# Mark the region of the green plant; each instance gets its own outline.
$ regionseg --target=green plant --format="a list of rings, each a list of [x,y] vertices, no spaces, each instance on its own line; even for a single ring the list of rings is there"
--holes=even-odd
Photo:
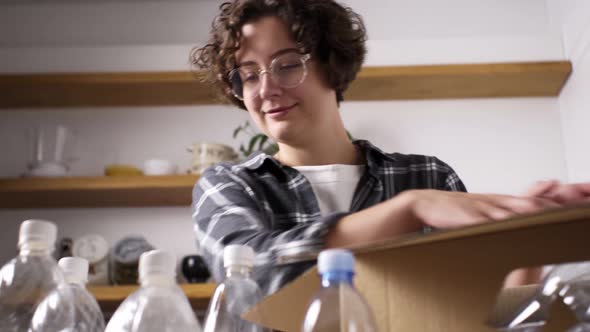
[[[269,137],[262,133],[258,133],[254,131],[248,120],[242,125],[238,126],[233,133],[233,138],[236,139],[239,134],[242,133],[250,137],[246,145],[241,143],[239,149],[243,156],[247,157],[255,151],[261,151],[265,153],[270,155],[274,155],[278,150],[278,146],[269,139]]]
[[[241,143],[239,149],[243,156],[247,157],[255,151],[261,151],[269,155],[274,155],[279,150],[278,145],[272,142],[269,137],[262,133],[255,132],[248,120],[242,125],[238,126],[233,133],[233,138],[236,139],[239,134],[242,133],[250,137],[247,146]],[[352,135],[346,129],[346,132],[351,142],[353,139]]]

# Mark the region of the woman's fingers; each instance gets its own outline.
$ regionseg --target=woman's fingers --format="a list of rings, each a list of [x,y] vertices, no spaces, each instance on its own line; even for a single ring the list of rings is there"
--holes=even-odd
[[[561,205],[551,200],[546,198],[538,197],[522,197],[502,195],[488,195],[490,202],[496,206],[497,206],[512,212],[515,214],[519,214],[534,213],[544,209],[559,207]]]
[[[497,220],[505,219],[515,215],[515,212],[499,206],[492,205],[490,204],[483,212],[486,216],[488,219]]]
[[[534,184],[526,191],[525,196],[532,197],[537,197],[541,196],[550,192],[560,185],[560,182],[557,180],[550,180],[546,181],[539,181]]]
[[[545,209],[558,206],[558,204],[546,199],[530,197],[519,197],[503,195],[488,195],[482,200],[478,201],[476,205],[480,211],[480,214],[489,219],[497,220],[509,218],[521,214],[534,213]]]
[[[562,185],[558,188],[547,194],[547,197],[555,201],[565,204],[574,204],[578,203],[585,202],[588,197],[590,197],[590,183],[581,183],[575,184]]]
[[[414,196],[416,200],[413,205],[414,213],[423,223],[439,228],[451,228],[487,222],[493,220],[507,219],[516,215],[534,213],[561,205],[549,199],[538,197],[523,197],[493,194],[474,194],[429,190],[417,191]]]
[[[581,191],[581,192],[585,194],[585,195],[590,197],[590,182],[586,182],[588,183],[580,183],[574,185]]]
[[[584,183],[562,184],[554,180],[550,181],[542,181],[535,184],[527,191],[526,196],[535,197],[540,197],[548,199],[561,204],[574,204],[586,202],[588,197],[590,197],[590,182]]]

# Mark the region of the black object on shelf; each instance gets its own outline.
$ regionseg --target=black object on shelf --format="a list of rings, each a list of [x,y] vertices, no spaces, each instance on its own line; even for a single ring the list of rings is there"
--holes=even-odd
[[[57,250],[55,251],[55,255],[54,255],[57,261],[64,257],[69,257],[73,256],[73,242],[72,238],[68,237],[64,237],[58,242],[57,246]]]
[[[189,255],[182,258],[181,264],[181,271],[184,277],[188,283],[202,283],[206,282],[210,277],[210,273],[203,259],[200,255]]]

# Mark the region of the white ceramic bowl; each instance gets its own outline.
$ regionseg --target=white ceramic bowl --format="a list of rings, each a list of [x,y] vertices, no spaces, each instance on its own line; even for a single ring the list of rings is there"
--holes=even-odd
[[[149,159],[144,162],[144,167],[143,171],[145,175],[168,175],[175,174],[177,167],[173,163],[168,160],[162,159]]]

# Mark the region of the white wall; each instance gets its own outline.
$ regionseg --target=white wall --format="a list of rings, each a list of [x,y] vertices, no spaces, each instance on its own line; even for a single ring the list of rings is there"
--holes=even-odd
[[[343,102],[341,109],[346,126],[355,137],[370,139],[385,150],[436,155],[454,167],[472,192],[518,193],[538,178],[567,178],[557,98],[502,98],[450,100],[369,102]],[[0,6],[0,32],[8,27],[17,32],[0,47],[0,72],[108,71],[113,70],[187,70],[186,53],[194,43],[202,42],[204,35],[186,13],[191,13],[208,26],[218,1],[166,2],[165,7],[142,6],[120,3],[65,4],[56,8],[35,4]],[[368,65],[556,60],[564,59],[559,30],[549,19],[544,3],[536,0],[464,0],[376,1],[349,1],[364,16],[370,35]],[[9,156],[0,162],[0,176],[17,176],[25,168],[26,154],[22,131],[36,123],[59,122],[69,125],[78,132],[78,143],[75,151],[80,159],[73,165],[72,174],[99,174],[105,164],[113,161],[134,163],[139,166],[143,160],[155,156],[170,158],[186,169],[189,156],[183,148],[195,140],[213,140],[236,146],[240,143],[231,139],[232,130],[246,119],[246,114],[225,106],[188,106],[180,107],[4,111],[0,112],[0,155]],[[0,262],[12,257],[18,223],[26,218],[41,217],[57,221],[62,236],[77,236],[90,232],[100,233],[112,242],[128,234],[142,233],[157,246],[174,251],[180,256],[194,251],[188,207],[182,208],[1,210]],[[154,11],[164,11],[168,20],[151,19],[142,23],[141,17],[152,15]],[[70,18],[86,24],[74,29],[67,23]],[[37,36],[28,24],[42,27],[43,33]],[[88,16],[89,7],[100,11],[103,16]],[[109,17],[108,24],[99,24],[102,17]],[[181,23],[167,24],[176,17]],[[17,19],[18,15],[25,15],[27,19]],[[123,20],[131,15],[135,20]]]
[[[573,73],[559,97],[559,105],[562,122],[562,129],[564,140],[568,174],[570,181],[590,181],[590,132],[588,128],[590,124],[590,114],[589,110],[590,100],[590,45],[590,2],[583,0],[570,0],[566,1],[548,0],[548,5],[553,21],[562,26],[564,47],[567,58],[571,59],[573,66]]]
[[[138,70],[185,70],[187,66],[187,54],[191,47],[206,40],[209,27],[220,0],[179,1],[136,1],[87,2],[79,3],[61,0],[48,3],[26,2],[0,6],[0,72],[22,72]],[[445,1],[427,0],[347,0],[346,2],[364,17],[369,36],[367,65],[458,63],[546,60],[563,59],[560,31],[549,19],[544,3],[537,0],[449,0]]]

